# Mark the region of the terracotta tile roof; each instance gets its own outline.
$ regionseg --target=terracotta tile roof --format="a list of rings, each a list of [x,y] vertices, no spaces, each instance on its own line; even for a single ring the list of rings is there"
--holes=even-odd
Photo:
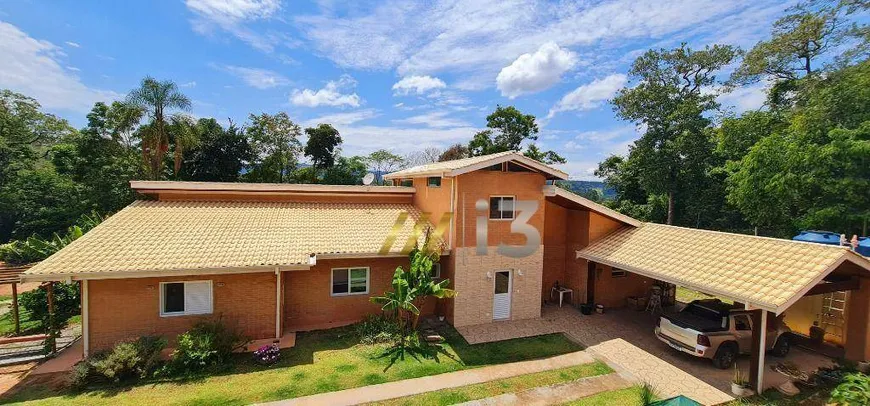
[[[254,202],[136,201],[57,253],[28,270],[24,278],[37,279],[48,276],[124,274],[171,271],[268,269],[278,266],[308,265],[309,253],[324,254],[374,254],[378,252],[400,214],[408,211],[409,216],[394,242],[391,253],[400,253],[421,213],[411,204]]]
[[[293,192],[326,193],[407,194],[413,194],[415,191],[413,187],[387,186],[337,185],[313,184],[250,183],[226,182],[203,182],[181,181],[138,181],[134,180],[129,182],[132,189],[139,191],[225,191],[248,192]]]
[[[870,271],[870,261],[843,247],[670,226],[645,222],[640,228],[624,227],[592,243],[578,252],[576,256],[705,292],[724,296],[778,313],[783,311],[844,261],[851,261]]]
[[[448,161],[438,162],[413,167],[384,175],[384,179],[394,179],[425,176],[429,175],[450,176],[454,176],[464,172],[483,168],[503,162],[512,161],[517,161],[554,177],[561,179],[568,179],[567,173],[551,167],[513,151],[504,152],[481,156]]]

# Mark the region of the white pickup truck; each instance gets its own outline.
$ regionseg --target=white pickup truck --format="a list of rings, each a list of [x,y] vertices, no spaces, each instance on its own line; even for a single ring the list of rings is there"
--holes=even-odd
[[[746,354],[750,352],[752,341],[753,320],[750,313],[738,307],[724,303],[717,299],[706,299],[691,302],[682,311],[661,316],[655,328],[657,338],[677,350],[698,357],[711,359],[715,366],[722,369],[730,368],[734,363],[738,354]],[[789,352],[790,346],[788,338],[791,330],[777,319],[773,319],[767,326],[766,346],[774,356],[784,356]]]

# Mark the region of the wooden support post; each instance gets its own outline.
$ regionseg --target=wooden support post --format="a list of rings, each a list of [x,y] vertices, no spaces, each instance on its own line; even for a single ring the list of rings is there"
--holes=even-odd
[[[18,302],[18,298],[17,283],[13,282],[11,285],[12,291],[12,310],[15,327],[15,335],[17,336],[21,334],[20,329],[20,318]]]
[[[752,339],[750,361],[750,385],[760,394],[763,389],[763,379],[765,362],[767,319],[767,311],[761,309],[751,310],[752,322]]]
[[[54,282],[49,282],[47,289],[47,293],[49,316],[49,324],[48,328],[49,332],[50,348],[50,353],[52,354],[56,353],[57,348],[56,341],[57,337],[56,334],[55,321],[54,298]]]

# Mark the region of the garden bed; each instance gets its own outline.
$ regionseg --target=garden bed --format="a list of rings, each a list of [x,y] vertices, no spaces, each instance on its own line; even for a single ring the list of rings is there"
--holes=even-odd
[[[94,388],[78,393],[36,383],[28,384],[0,403],[30,401],[40,404],[62,403],[67,404],[245,404],[303,396],[490,365],[548,357],[583,349],[560,334],[546,335],[470,346],[452,327],[445,326],[442,332],[446,340],[437,358],[416,360],[410,357],[390,365],[390,359],[381,357],[387,346],[383,344],[362,345],[352,326],[340,328],[298,334],[296,347],[282,352],[281,361],[270,367],[261,367],[252,362],[249,354],[237,354],[232,365],[220,373],[202,374],[169,380],[147,380],[131,386]]]

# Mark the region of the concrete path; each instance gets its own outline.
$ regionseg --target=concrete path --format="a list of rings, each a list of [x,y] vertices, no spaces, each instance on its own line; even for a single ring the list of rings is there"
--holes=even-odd
[[[660,398],[668,398],[679,395],[685,395],[696,401],[705,405],[714,405],[733,400],[733,397],[670,364],[635,346],[622,339],[612,339],[588,348],[587,351],[594,354],[619,372],[627,373],[639,382],[646,382],[652,385]]]
[[[602,392],[616,390],[629,387],[633,384],[616,373],[606,375],[584,378],[571,382],[550,386],[539,387],[516,393],[510,393],[488,398],[461,403],[460,405],[469,406],[521,405],[526,406],[538,406],[562,404]]]
[[[578,365],[591,363],[596,360],[584,351],[579,351],[573,353],[542,359],[490,366],[448,373],[355,388],[268,403],[270,406],[325,405],[337,406],[344,405],[351,405],[382,401],[390,399],[415,395],[422,393],[470,385],[534,373],[570,367]]]

